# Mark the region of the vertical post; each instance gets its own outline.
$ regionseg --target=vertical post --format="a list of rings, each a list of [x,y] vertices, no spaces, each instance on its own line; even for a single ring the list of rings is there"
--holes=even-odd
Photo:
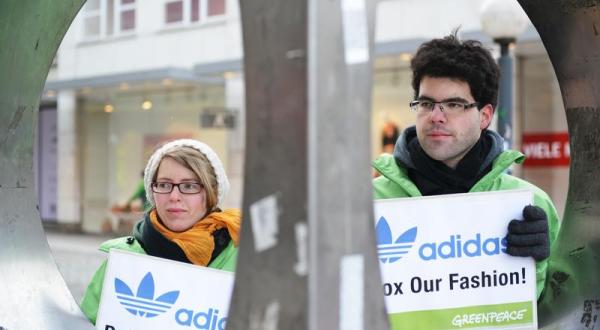
[[[58,93],[57,101],[58,151],[58,178],[57,219],[61,224],[70,225],[80,223],[80,206],[81,196],[80,192],[79,159],[77,144],[78,139],[77,132],[77,113],[75,90],[63,90]]]
[[[319,0],[241,0],[240,4],[243,24],[247,127],[244,197],[244,216],[235,283],[227,329],[273,330],[278,329],[345,330],[384,329],[388,326],[375,243],[369,145],[372,41],[375,2],[368,0],[323,1]]]
[[[388,326],[381,286],[379,262],[376,256],[370,163],[370,134],[373,40],[375,1],[365,0],[351,0],[333,1],[309,0],[308,105],[308,161],[309,251],[310,269],[308,286],[309,292],[309,329],[337,329],[341,330],[384,329]]]
[[[231,186],[231,191],[242,191],[243,187],[243,173],[244,141],[245,127],[246,123],[244,86],[243,77],[237,74],[225,80],[226,108],[233,109],[235,117],[235,126],[228,132],[228,164],[227,172]],[[241,196],[233,196],[237,194],[228,194],[226,205],[241,205]]]
[[[246,139],[243,193],[243,217],[235,281],[227,324],[227,328],[248,330],[307,329],[307,303],[306,231],[307,225],[306,154],[307,150],[306,94],[307,0],[240,0],[244,53],[244,68],[246,116]]]
[[[513,61],[509,47],[514,40],[505,38],[495,40],[500,46],[501,53],[498,61],[500,69],[500,80],[498,106],[498,133],[504,138],[506,150],[512,148],[513,140],[513,134],[512,119],[514,102],[513,101]]]

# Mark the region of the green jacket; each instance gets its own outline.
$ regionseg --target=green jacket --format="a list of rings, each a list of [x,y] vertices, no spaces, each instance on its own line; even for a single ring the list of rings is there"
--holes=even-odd
[[[478,192],[520,189],[530,189],[534,195],[534,204],[544,209],[548,217],[550,242],[552,247],[557,238],[559,226],[559,219],[555,208],[550,198],[544,191],[532,184],[519,178],[506,174],[506,170],[514,163],[520,164],[524,161],[525,157],[521,152],[510,150],[501,153],[493,162],[492,169],[471,188],[470,192]],[[406,168],[399,166],[392,155],[385,154],[373,161],[373,166],[381,175],[374,180],[374,198],[380,199],[422,196],[417,187],[408,176]],[[543,290],[548,266],[548,260],[536,262],[536,275],[537,281],[536,286],[538,299]]]
[[[86,290],[80,306],[83,312],[90,321],[95,324],[98,312],[107,263],[106,259],[98,269],[93,277]],[[235,268],[238,250],[231,240],[229,244],[207,267],[217,269],[234,272]],[[147,254],[137,240],[130,236],[109,240],[101,244],[99,251],[107,252],[111,249],[118,249],[141,254]]]

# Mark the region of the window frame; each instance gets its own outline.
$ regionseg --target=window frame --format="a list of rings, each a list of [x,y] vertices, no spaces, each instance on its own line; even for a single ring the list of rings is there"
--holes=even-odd
[[[136,33],[138,25],[137,15],[138,11],[137,8],[138,0],[133,0],[133,3],[122,4],[120,0],[98,0],[99,5],[97,9],[90,10],[88,6],[89,2],[85,4],[86,7],[82,10],[83,16],[83,24],[82,41],[87,42],[97,41],[133,35]],[[133,11],[134,18],[133,27],[130,29],[121,30],[121,14],[127,11]],[[87,34],[86,28],[87,19],[98,17],[99,25],[98,34]],[[109,1],[112,1],[112,10],[110,10]]]
[[[98,0],[98,9],[90,9],[91,2],[87,2],[82,12],[83,16],[82,17],[83,25],[82,32],[84,40],[96,40],[100,39],[100,36],[105,34],[104,29],[105,29],[104,24],[104,19],[102,13],[106,11],[103,7],[106,3],[104,0]],[[87,34],[87,20],[91,18],[95,18],[98,17],[98,34]]]
[[[228,14],[227,7],[227,0],[223,0],[224,4],[224,13],[219,15],[214,15],[208,16],[208,0],[199,0],[198,13],[198,21],[192,21],[192,0],[163,0],[163,25],[165,29],[174,29],[184,27],[190,27],[201,26],[217,22],[221,22],[226,20]],[[176,2],[182,2],[182,20],[174,22],[167,22],[167,4]]]
[[[163,3],[163,20],[162,22],[164,27],[169,28],[174,28],[183,26],[187,25],[186,20],[187,17],[190,17],[191,13],[190,12],[191,3],[187,0],[165,0]],[[167,22],[167,5],[171,3],[175,3],[180,1],[182,4],[182,21]]]
[[[119,36],[130,35],[135,33],[138,25],[137,21],[137,0],[133,0],[133,3],[122,4],[122,0],[113,0],[116,2],[113,6],[114,11],[113,16],[113,36]],[[134,18],[133,27],[125,30],[121,29],[121,20],[123,12],[127,11],[133,11]]]

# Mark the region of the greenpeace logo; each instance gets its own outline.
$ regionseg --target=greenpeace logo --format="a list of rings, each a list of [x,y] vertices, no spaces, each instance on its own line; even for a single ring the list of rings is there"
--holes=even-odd
[[[154,298],[155,292],[155,283],[151,272],[148,272],[143,278],[139,284],[135,295],[130,287],[123,281],[116,277],[114,281],[115,287],[115,293],[121,305],[130,313],[142,317],[150,318],[164,313],[169,310],[179,297],[180,291],[171,291]]]
[[[415,242],[417,233],[417,226],[409,229],[397,237],[396,240],[393,240],[392,232],[386,219],[382,215],[379,219],[376,225],[377,249],[379,258],[382,263],[393,263],[401,259],[403,255],[407,254]]]

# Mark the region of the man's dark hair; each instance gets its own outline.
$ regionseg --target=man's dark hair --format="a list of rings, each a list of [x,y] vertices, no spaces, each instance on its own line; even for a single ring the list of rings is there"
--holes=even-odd
[[[413,72],[412,86],[415,94],[415,100],[418,96],[420,83],[424,76],[439,78],[449,78],[462,80],[468,83],[475,101],[479,103],[479,109],[488,104],[496,107],[499,79],[499,67],[488,50],[484,48],[480,42],[475,40],[460,41],[456,35],[456,32],[441,39],[434,39],[421,45],[411,62],[411,68]]]

